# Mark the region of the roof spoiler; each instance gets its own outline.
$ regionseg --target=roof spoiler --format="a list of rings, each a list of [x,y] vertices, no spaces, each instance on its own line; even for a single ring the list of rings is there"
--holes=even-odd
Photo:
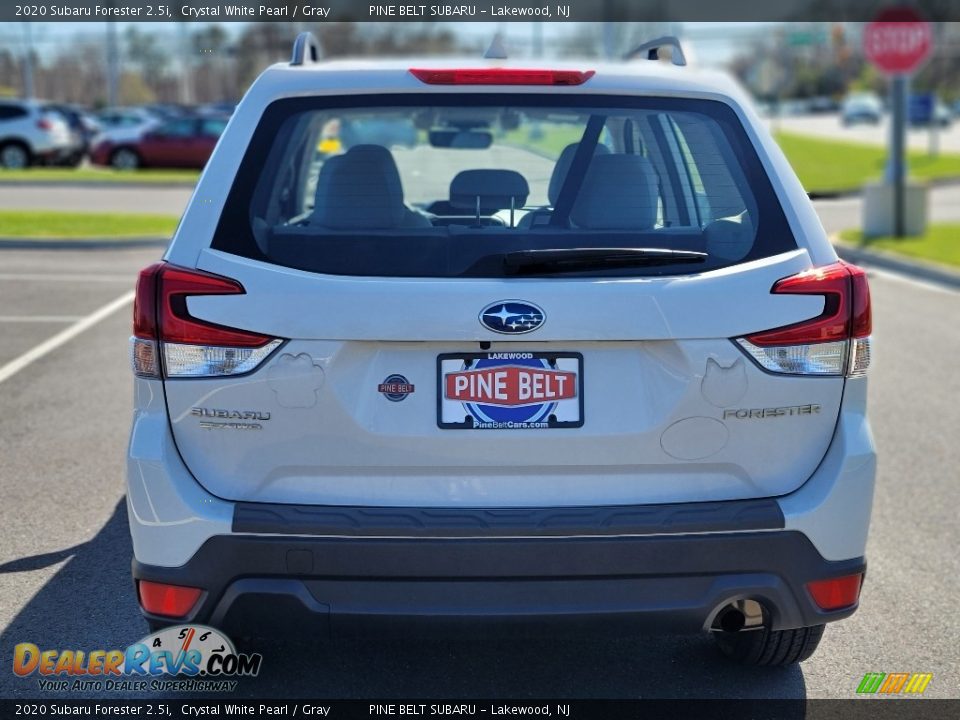
[[[672,47],[671,59],[673,64],[677,66],[687,66],[686,58],[679,40],[676,36],[663,36],[644,43],[638,46],[623,56],[623,60],[628,61],[633,60],[645,55],[645,59],[652,60],[660,60],[659,54],[661,49],[665,47]]]
[[[294,41],[290,66],[296,66],[317,63],[322,56],[322,48],[320,43],[314,35],[310,32],[301,32]]]

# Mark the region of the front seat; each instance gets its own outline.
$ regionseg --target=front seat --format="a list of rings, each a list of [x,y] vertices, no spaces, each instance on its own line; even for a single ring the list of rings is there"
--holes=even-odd
[[[380,145],[364,144],[353,146],[345,154],[327,159],[318,178],[314,207],[310,220],[310,226],[320,226],[334,230],[359,230],[424,228],[433,226],[428,218],[408,208],[404,203],[402,185],[394,158],[388,149]]]
[[[575,226],[582,229],[607,230],[650,230],[656,225],[658,214],[659,178],[652,164],[645,157],[634,154],[612,154],[593,157],[570,214],[570,219]]]
[[[555,207],[561,190],[568,174],[577,150],[580,143],[571,143],[564,148],[557,160],[552,172],[548,187],[548,198],[551,206]],[[597,144],[594,149],[593,157],[610,154],[609,148],[602,144]]]
[[[580,144],[578,142],[569,144],[564,148],[554,165],[548,185],[547,195],[551,207],[555,207],[564,183],[571,167],[573,159]],[[519,222],[518,227],[527,228],[537,225],[547,224],[551,215],[551,211],[545,207],[528,212]],[[606,145],[598,144],[594,149],[593,158],[603,155],[610,155],[610,150]]]

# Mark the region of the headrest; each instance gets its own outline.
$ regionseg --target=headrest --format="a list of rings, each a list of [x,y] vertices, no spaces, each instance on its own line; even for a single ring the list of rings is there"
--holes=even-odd
[[[406,210],[403,200],[403,191],[397,166],[390,151],[382,146],[365,144],[353,146],[346,154],[329,158],[324,162],[318,177],[315,204],[311,223],[335,229],[386,229],[398,227],[402,223]]]
[[[653,228],[657,220],[659,181],[657,174],[650,162],[642,156],[633,154],[608,154],[594,157],[585,176],[570,217],[576,226],[586,229],[605,229],[644,230]]]
[[[571,143],[564,148],[556,162],[552,172],[548,187],[548,199],[552,207],[556,205],[561,189],[569,171],[574,156],[579,146],[579,143]],[[594,156],[610,154],[609,148],[599,143],[594,150]]]
[[[519,209],[526,204],[529,193],[529,186],[524,177],[516,171],[499,169],[473,169],[459,172],[450,184],[450,205],[455,208],[475,212],[477,208],[477,198],[480,197],[480,212],[488,214],[513,207]]]

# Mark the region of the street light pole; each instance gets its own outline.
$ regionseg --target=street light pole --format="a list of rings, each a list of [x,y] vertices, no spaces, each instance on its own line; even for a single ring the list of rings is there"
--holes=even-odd
[[[112,22],[106,22],[106,29],[107,91],[107,102],[108,106],[114,107],[119,104],[119,56],[116,24]]]
[[[614,23],[607,21],[602,24],[602,46],[604,59],[611,60],[614,58],[616,50],[615,29]]]
[[[32,99],[34,95],[33,50],[32,31],[30,22],[24,22],[25,47],[23,63],[23,93],[26,99]]]
[[[180,102],[188,105],[193,103],[193,93],[190,62],[190,51],[189,42],[188,23],[182,21],[177,23],[179,56],[181,73],[180,78]]]

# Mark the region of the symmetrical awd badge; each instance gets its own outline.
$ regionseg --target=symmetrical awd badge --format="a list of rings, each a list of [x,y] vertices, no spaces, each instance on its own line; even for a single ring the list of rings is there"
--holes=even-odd
[[[482,325],[492,331],[504,334],[521,334],[531,332],[541,327],[545,321],[545,314],[542,309],[532,303],[516,300],[504,300],[492,303],[484,308],[479,315],[479,319]]]

